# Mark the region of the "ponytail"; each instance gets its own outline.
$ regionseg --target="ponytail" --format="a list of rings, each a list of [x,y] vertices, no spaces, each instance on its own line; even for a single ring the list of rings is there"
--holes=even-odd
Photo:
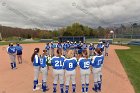
[[[88,58],[88,54],[87,50],[83,50],[83,55],[87,60]]]
[[[35,61],[34,60],[35,55],[38,53],[39,53],[39,48],[36,48],[35,47],[34,52],[31,57],[31,62]]]
[[[61,57],[62,53],[62,49],[57,49],[57,52],[56,50],[58,57]]]
[[[96,53],[94,54],[98,53],[96,54],[102,55],[101,49],[100,48],[96,48],[95,51]]]

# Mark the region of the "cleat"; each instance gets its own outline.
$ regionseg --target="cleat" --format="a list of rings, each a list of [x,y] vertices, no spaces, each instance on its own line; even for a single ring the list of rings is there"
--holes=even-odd
[[[95,90],[95,88],[92,88],[93,91],[97,92],[99,91]]]
[[[49,91],[49,88],[46,88],[46,91]]]
[[[34,91],[41,90],[39,89],[41,88],[37,87],[34,89],[32,90]]]

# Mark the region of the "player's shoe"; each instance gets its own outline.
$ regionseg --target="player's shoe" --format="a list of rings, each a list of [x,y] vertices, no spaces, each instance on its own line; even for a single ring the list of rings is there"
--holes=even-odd
[[[36,88],[32,90],[34,91],[40,90],[40,87],[36,87]]]
[[[18,68],[16,67],[14,68],[12,69],[15,70]]]
[[[93,86],[92,90],[96,92],[95,93],[99,92],[96,90],[95,89]]]
[[[46,91],[49,91],[49,88],[47,86]]]

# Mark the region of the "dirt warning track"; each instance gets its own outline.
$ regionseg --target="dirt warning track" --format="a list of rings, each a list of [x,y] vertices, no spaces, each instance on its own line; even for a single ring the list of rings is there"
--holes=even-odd
[[[39,43],[41,44],[26,44],[22,45],[23,47],[23,64],[17,64],[18,69],[16,70],[11,70],[10,67],[9,56],[7,55],[5,47],[8,47],[6,46],[0,46],[0,93],[41,93],[41,91],[32,92],[33,80],[33,73],[34,75],[33,69],[32,62],[31,64],[30,58],[33,52],[33,50],[35,47],[39,47],[41,49],[41,53],[45,45],[46,44]],[[111,45],[110,48],[108,57],[105,57],[105,60],[103,70],[103,86],[102,93],[135,93],[133,88],[128,78],[126,73],[123,68],[117,55],[115,52],[115,49],[128,49],[128,47],[113,45]],[[47,93],[52,93],[52,85],[53,81],[52,68],[50,68],[48,75],[48,81],[47,83],[50,89]],[[81,93],[81,86],[79,70],[77,67],[76,81],[77,91],[76,93]],[[89,92],[87,93],[95,93],[92,91],[93,83],[93,74],[91,74],[90,77],[90,83]],[[41,83],[41,73],[40,76],[39,80]],[[58,92],[56,93],[60,93],[59,88],[58,86]],[[71,92],[71,88],[70,86],[70,90]]]

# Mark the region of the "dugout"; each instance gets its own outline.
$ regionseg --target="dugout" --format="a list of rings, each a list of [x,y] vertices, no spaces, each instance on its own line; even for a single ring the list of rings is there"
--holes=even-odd
[[[73,42],[77,41],[76,42],[82,41],[80,42],[85,42],[85,36],[63,36],[58,38],[59,42],[67,42],[68,41]]]

